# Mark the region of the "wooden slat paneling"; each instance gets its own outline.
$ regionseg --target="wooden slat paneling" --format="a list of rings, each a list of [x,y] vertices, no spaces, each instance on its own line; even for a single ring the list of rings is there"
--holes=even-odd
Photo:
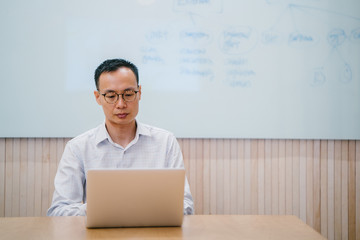
[[[349,141],[348,155],[348,210],[349,208],[348,215],[348,229],[349,235],[348,239],[352,240],[356,240],[356,145],[355,141]],[[354,209],[355,211],[350,211],[350,209]],[[360,234],[358,237],[360,238]]]
[[[306,144],[306,195],[306,222],[312,227],[314,227],[314,221],[313,217],[314,207],[314,199],[313,195],[314,189],[313,190],[314,183],[313,179],[314,173],[314,154],[313,141],[307,139]]]
[[[320,189],[321,189],[320,194],[320,203],[321,207],[320,212],[321,234],[325,237],[329,236],[328,235],[328,147],[327,142],[328,141],[322,140],[320,144],[320,166],[321,170]]]
[[[42,186],[41,188],[42,182],[42,170],[43,166],[42,162],[43,146],[42,142],[43,143],[42,139],[37,138],[35,141],[35,184],[34,189],[35,193],[34,202],[34,216],[42,216],[42,196],[41,192]]]
[[[250,146],[250,181],[251,181],[250,185],[251,189],[250,206],[250,214],[258,214],[259,210],[258,209],[258,191],[259,193],[258,184],[258,141],[251,141]]]
[[[12,202],[11,211],[11,215],[16,217],[20,216],[20,160],[20,155],[21,151],[20,146],[20,139],[13,139],[13,143],[12,156],[13,157],[12,162],[12,169],[11,174],[12,176],[8,179],[12,179],[12,196],[11,200]],[[9,161],[11,161],[10,158]]]
[[[335,141],[329,141],[328,144],[328,189],[327,187],[328,193],[328,199],[327,197],[328,205],[328,238],[329,240],[333,240],[335,235],[335,189],[334,191],[335,185]]]
[[[27,139],[27,147],[28,145],[27,152],[27,172],[26,187],[27,191],[26,210],[26,216],[35,216],[35,139]]]
[[[242,139],[239,139],[237,145],[238,149],[237,154],[238,158],[237,171],[238,186],[237,191],[237,195],[238,203],[237,201],[238,207],[237,214],[244,214],[245,204],[244,200],[245,190],[244,191],[245,187],[244,181],[245,177],[245,146],[244,142],[246,142]]]
[[[356,183],[355,181],[356,189],[356,210],[355,208],[356,214],[356,228],[355,239],[360,239],[360,141],[356,141],[356,161],[356,174],[355,172],[356,178]],[[354,209],[349,209],[349,211],[354,211]]]
[[[265,184],[265,200],[264,198],[265,204],[265,214],[267,215],[271,215],[272,213],[272,187],[271,189],[272,183],[272,159],[271,154],[272,156],[272,150],[271,146],[272,144],[271,140],[267,139],[266,141],[265,139],[265,169],[264,174]]]
[[[219,139],[216,144],[216,163],[214,171],[216,171],[216,185],[215,189],[216,205],[216,209],[215,213],[217,214],[224,213],[224,187],[223,189],[224,183],[224,160],[223,162],[224,156],[224,139]]]
[[[26,216],[27,214],[27,196],[28,190],[27,186],[28,166],[28,143],[27,139],[22,138],[24,139],[20,139],[20,177],[19,175],[20,183],[20,190],[19,188],[20,200],[19,205],[20,207],[19,212],[19,216]]]
[[[278,168],[279,191],[279,215],[285,215],[286,211],[286,183],[285,185],[286,177],[286,164],[285,160],[286,156],[286,141],[284,140],[279,140],[279,145]]]
[[[341,166],[342,168],[341,159],[341,141],[337,140],[336,142],[335,140],[335,151],[334,156],[335,160],[334,179],[333,178],[334,184],[334,203],[335,225],[335,229],[334,227],[335,232],[334,235],[335,239],[341,239],[342,233],[342,218],[341,220],[342,214],[341,215],[342,210],[342,202],[341,204],[342,196],[341,198],[342,190],[341,192],[342,183],[341,185],[342,179],[341,175],[342,171]]]
[[[320,202],[321,197],[320,192],[321,194],[321,175],[320,158],[321,152],[320,145],[321,147],[320,142],[319,140],[315,140],[313,146],[314,146],[313,165],[313,215],[314,225],[313,227],[316,231],[321,232],[321,200]]]
[[[211,147],[209,139],[205,139],[203,143],[203,192],[203,208],[201,209],[200,210],[199,214],[210,214],[210,180],[211,176],[210,171],[210,160],[209,162],[210,156],[210,147]]]
[[[258,166],[258,214],[263,215],[265,214],[265,140],[258,140],[258,154],[257,158]]]
[[[224,201],[224,208],[223,213],[225,214],[229,214],[231,213],[230,208],[231,210],[231,197],[230,188],[231,174],[230,169],[231,157],[230,159],[231,149],[230,141],[229,139],[225,139],[224,142],[224,154],[222,160],[223,158],[224,168],[224,180],[223,185],[224,193],[223,191]]]
[[[210,168],[210,198],[209,203],[210,201],[210,206],[209,213],[212,214],[216,214],[217,210],[216,205],[217,207],[217,194],[216,189],[217,183],[216,185],[217,179],[217,173],[216,169],[217,169],[216,163],[217,157],[217,142],[215,139],[211,139],[210,142],[210,156],[209,160]]]
[[[341,231],[342,235],[341,239],[348,239],[348,188],[349,184],[348,183],[348,163],[349,159],[348,156],[349,150],[348,145],[348,141],[341,141],[341,219],[342,227]]]
[[[244,214],[251,214],[251,166],[251,141],[249,140],[245,140],[244,145],[244,195],[242,196],[244,200]]]
[[[230,213],[236,213],[238,208],[237,209],[238,201],[238,193],[237,195],[238,183],[237,179],[238,175],[237,173],[238,171],[238,165],[237,148],[238,144],[237,141],[230,141],[230,184],[229,188],[230,194]],[[206,159],[209,159],[204,156],[204,162],[206,162]]]
[[[271,213],[274,215],[278,215],[279,213],[279,140],[272,140],[271,153],[271,202],[272,200],[271,209],[272,209]]]
[[[196,214],[292,214],[297,216],[328,239],[360,239],[360,140],[304,140],[248,139],[179,139],[179,144],[182,149],[188,178],[195,203]],[[29,216],[44,216],[51,202],[53,191],[53,181],[64,148],[69,139],[15,139],[0,139],[0,217]]]
[[[300,140],[300,152],[299,159],[300,171],[299,175],[300,191],[299,190],[300,196],[299,204],[300,212],[300,216],[299,216],[302,221],[306,222],[307,218],[307,190],[307,177],[306,179],[307,173],[307,159],[306,157],[308,153],[306,147],[307,147],[306,142],[305,140]]]
[[[0,139],[0,216],[5,216],[5,175],[5,164],[6,154],[5,139]]]
[[[293,143],[293,175],[292,173],[293,184],[292,193],[293,191],[292,197],[293,195],[293,215],[300,217],[300,141],[298,140],[294,140]]]
[[[49,197],[50,193],[51,194],[49,190],[50,188],[50,183],[49,185],[50,177],[50,139],[43,139],[43,143],[42,144],[43,150],[41,158],[42,160],[42,170],[41,174],[42,178],[41,187],[41,215],[46,215],[46,208],[49,207],[51,200]]]

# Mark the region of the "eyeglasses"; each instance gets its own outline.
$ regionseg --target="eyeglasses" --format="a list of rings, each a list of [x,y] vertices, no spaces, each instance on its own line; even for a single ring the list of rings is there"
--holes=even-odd
[[[110,104],[114,104],[115,103],[119,100],[119,96],[121,95],[123,100],[126,102],[130,102],[135,100],[136,98],[136,94],[140,91],[130,90],[125,90],[124,92],[119,94],[115,92],[109,92],[102,94],[100,94],[104,96],[106,102]]]

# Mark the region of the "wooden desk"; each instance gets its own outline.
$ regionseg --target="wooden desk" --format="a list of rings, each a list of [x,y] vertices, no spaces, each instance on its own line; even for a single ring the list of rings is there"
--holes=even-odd
[[[302,239],[306,240],[317,239],[325,239],[319,234],[296,217],[292,216],[268,216],[246,215],[196,215],[192,216],[185,216],[182,227],[135,228],[85,229],[85,217],[32,217],[10,218],[0,218],[0,239],[35,239],[39,240],[44,239],[48,240],[55,239],[114,239],[118,238],[145,239],[217,239],[225,240],[228,239],[290,239],[295,240]]]

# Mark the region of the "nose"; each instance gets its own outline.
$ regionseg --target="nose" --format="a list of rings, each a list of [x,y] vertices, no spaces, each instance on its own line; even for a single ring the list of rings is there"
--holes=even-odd
[[[120,95],[118,100],[116,104],[116,107],[119,108],[126,108],[127,106],[127,105],[122,96],[123,95]]]

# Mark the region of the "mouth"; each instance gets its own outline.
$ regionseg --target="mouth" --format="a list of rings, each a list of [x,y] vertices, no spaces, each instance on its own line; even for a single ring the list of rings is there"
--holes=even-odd
[[[117,117],[121,119],[123,119],[127,117],[128,113],[120,113],[115,115],[117,116]]]

